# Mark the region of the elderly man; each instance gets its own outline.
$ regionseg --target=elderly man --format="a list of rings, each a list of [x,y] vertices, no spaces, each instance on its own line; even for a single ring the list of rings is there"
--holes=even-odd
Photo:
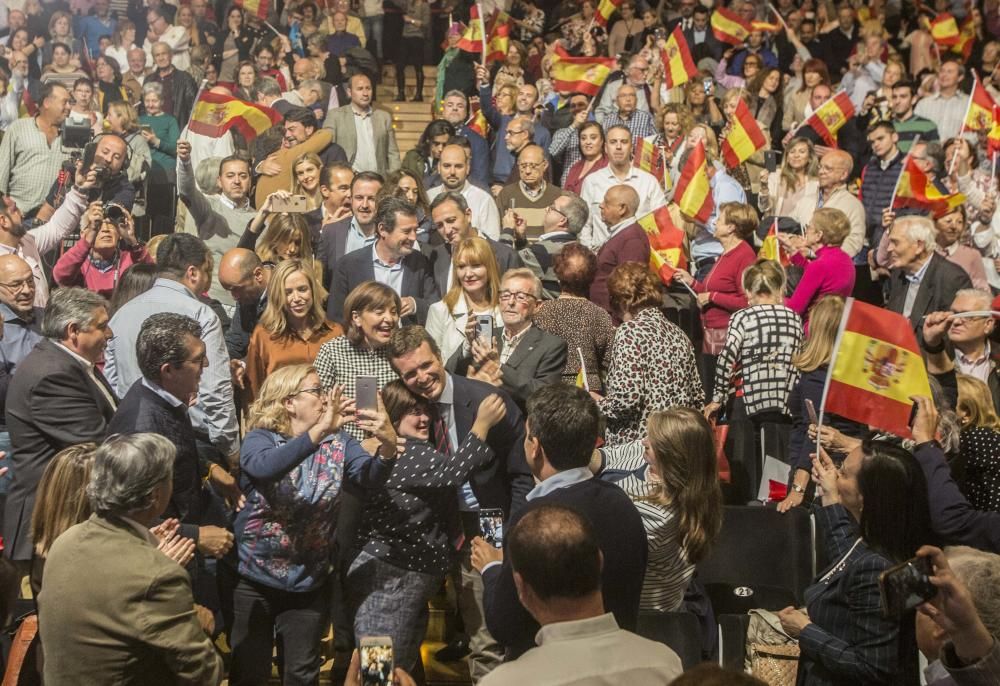
[[[492,341],[474,340],[471,345],[472,363],[468,376],[504,389],[523,410],[530,395],[543,386],[559,383],[567,357],[567,345],[566,341],[533,325],[534,316],[542,300],[542,283],[529,268],[510,269],[503,275],[499,300],[503,326]]]
[[[208,686],[218,685],[223,675],[222,661],[196,615],[190,579],[182,566],[158,550],[159,541],[148,531],[167,510],[171,497],[175,449],[167,439],[154,433],[114,437],[96,451],[87,493],[94,515],[61,534],[47,555],[42,592],[38,598],[40,635],[47,647],[44,674],[45,684],[83,686],[181,683]]]
[[[561,287],[554,271],[554,257],[559,254],[566,243],[576,241],[579,234],[587,222],[590,213],[586,204],[578,195],[564,190],[549,206],[544,212],[542,224],[542,233],[537,240],[529,244],[526,237],[524,224],[515,221],[512,226],[505,226],[501,237],[501,241],[515,246],[522,261],[542,281],[544,297],[549,300],[558,297]]]
[[[528,237],[534,239],[540,235],[546,210],[562,191],[559,187],[546,181],[549,164],[543,149],[537,145],[526,145],[517,156],[517,166],[519,179],[506,185],[497,196],[497,204],[504,209],[505,221],[510,213],[516,214],[523,221]]]
[[[32,217],[44,202],[47,193],[69,155],[63,149],[60,128],[70,112],[71,94],[65,86],[55,83],[47,83],[40,87],[37,116],[21,118],[8,127],[0,143],[0,194],[9,195],[22,211]]]
[[[332,131],[335,140],[344,150],[355,171],[374,171],[384,176],[400,167],[400,157],[390,114],[382,110],[373,109],[371,105],[373,90],[370,78],[365,73],[356,73],[350,77],[349,95],[350,101],[347,105],[333,109],[326,116],[324,127]]]
[[[127,70],[123,74],[122,83],[130,97],[130,104],[137,105],[141,102],[142,94],[142,87],[147,77],[150,73],[151,56],[139,47],[128,49],[127,56]]]
[[[593,172],[587,176],[581,189],[581,197],[587,204],[590,214],[588,223],[580,235],[580,242],[595,251],[609,239],[608,226],[601,217],[600,206],[604,201],[607,192],[611,187],[625,184],[632,187],[639,196],[639,205],[635,214],[642,216],[667,203],[659,182],[652,174],[632,166],[632,140],[631,133],[626,127],[616,126],[606,131],[605,151],[608,158],[608,166]]]
[[[463,239],[477,237],[484,239],[490,246],[496,259],[501,274],[511,269],[524,266],[513,248],[480,232],[474,225],[472,211],[462,195],[452,190],[435,196],[430,208],[432,221],[444,243],[432,249],[429,256],[436,284],[440,293],[447,293],[453,285],[453,271],[452,258],[454,249]]]
[[[107,300],[97,294],[80,288],[62,288],[54,292],[43,317],[41,331],[44,338],[20,363],[9,388],[5,414],[14,453],[8,458],[12,463],[14,475],[4,512],[4,551],[8,558],[23,564],[25,573],[33,551],[30,526],[37,488],[45,469],[56,453],[67,447],[90,441],[101,442],[117,406],[117,400],[110,385],[97,367],[113,334],[110,326]]]
[[[157,9],[149,9],[147,13],[147,32],[143,48],[148,53],[152,53],[154,44],[158,42],[167,44],[172,52],[171,64],[179,70],[187,71],[191,65],[190,56],[190,32],[182,26],[173,26],[162,7]]]
[[[236,304],[235,312],[225,336],[226,344],[231,360],[237,362],[246,356],[251,335],[258,322],[267,304],[267,289],[274,267],[265,265],[254,251],[243,248],[234,248],[224,254],[219,264],[219,281],[223,288],[229,292]]]
[[[0,255],[0,316],[2,320],[2,337],[0,341],[0,377],[6,377],[6,383],[0,382],[0,403],[5,399],[10,379],[20,362],[28,356],[42,338],[40,330],[44,309],[34,304],[36,286],[31,268],[18,254]],[[0,450],[10,450],[5,421],[0,431],[3,436],[0,440],[6,447],[0,445]],[[0,420],[3,411],[0,405]]]
[[[617,108],[617,98],[618,90],[625,84],[632,85],[636,90],[637,105],[635,109],[651,112],[651,92],[647,82],[647,75],[649,71],[649,62],[640,55],[635,55],[629,59],[628,65],[623,71],[611,76],[605,88],[600,101],[595,110],[595,117],[603,126],[608,117],[612,116]],[[605,125],[605,130],[609,129]]]
[[[327,51],[336,57],[340,57],[345,54],[348,50],[362,47],[361,42],[357,36],[347,31],[348,19],[346,12],[336,11],[331,16],[330,21],[333,30],[329,35],[326,42],[326,47]]]
[[[466,138],[469,142],[472,151],[469,177],[476,183],[484,187],[489,186],[490,150],[489,145],[483,136],[469,128],[466,124],[469,116],[468,111],[468,97],[459,90],[452,90],[445,94],[442,104],[442,117],[454,126],[456,135]]]
[[[915,330],[920,331],[924,317],[929,313],[945,310],[951,306],[958,291],[972,288],[971,280],[964,269],[950,262],[936,252],[936,227],[930,218],[918,216],[907,216],[896,219],[891,226],[888,242],[888,250],[892,267],[890,278],[887,308],[908,318]]]
[[[859,199],[846,188],[854,163],[851,155],[841,150],[832,150],[822,156],[818,170],[819,200],[817,207],[828,207],[841,210],[847,217],[851,225],[851,231],[841,247],[847,254],[853,257],[860,255],[864,257],[863,251],[866,237],[866,209]]]
[[[442,180],[442,185],[431,188],[428,192],[428,197],[432,200],[442,193],[451,192],[458,192],[464,197],[472,212],[472,223],[485,235],[495,240],[500,238],[500,215],[495,200],[489,193],[469,182],[470,163],[468,151],[462,145],[450,144],[443,148],[438,163],[438,171]]]
[[[159,83],[163,86],[162,107],[163,111],[173,115],[179,123],[188,121],[197,96],[198,86],[187,72],[176,68],[173,62],[174,50],[170,44],[160,41],[152,45],[151,49],[155,67],[154,71],[146,77],[144,83]]]
[[[650,255],[650,246],[649,239],[645,231],[636,221],[636,212],[639,202],[638,194],[628,185],[618,185],[609,189],[600,207],[602,219],[609,227],[609,238],[601,247],[597,255],[597,269],[590,293],[590,300],[599,305],[611,314],[617,316],[613,311],[610,302],[607,283],[611,274],[617,266],[626,262],[648,263]]]
[[[616,98],[617,111],[606,117],[603,125],[607,129],[617,126],[623,126],[631,132],[632,138],[643,138],[656,135],[656,130],[651,112],[637,109],[637,88],[630,84],[622,84],[619,89]]]

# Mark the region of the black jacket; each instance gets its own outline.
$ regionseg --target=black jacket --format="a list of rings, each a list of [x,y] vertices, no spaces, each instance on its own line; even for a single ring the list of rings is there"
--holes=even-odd
[[[965,270],[942,257],[936,253],[932,253],[929,264],[919,286],[909,318],[916,332],[920,332],[924,316],[932,312],[949,310],[956,293],[963,289],[972,288],[971,279]],[[887,309],[899,313],[903,312],[909,282],[902,269],[893,269],[890,276]]]
[[[174,68],[170,80],[172,87],[172,109],[171,113],[177,120],[179,126],[183,128],[189,120],[198,92],[198,86],[188,73]],[[145,83],[157,82],[163,84],[163,79],[157,70],[146,77]]]

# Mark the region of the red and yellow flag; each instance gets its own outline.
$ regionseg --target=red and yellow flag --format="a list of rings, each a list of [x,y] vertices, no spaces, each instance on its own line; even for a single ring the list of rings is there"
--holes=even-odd
[[[736,108],[722,139],[720,146],[722,156],[727,167],[732,169],[748,159],[756,152],[767,145],[767,141],[759,126],[742,97],[738,97]]]
[[[950,47],[959,43],[960,39],[960,33],[957,22],[954,16],[948,13],[941,13],[928,23],[931,35],[936,45],[940,47]]]
[[[827,379],[824,411],[904,437],[910,437],[909,421],[913,404],[909,397],[917,395],[930,397],[930,388],[923,360],[910,322],[900,314],[847,298]]]
[[[607,78],[617,68],[617,62],[614,58],[592,57],[572,57],[561,47],[557,45],[551,64],[550,73],[554,90],[558,92],[577,92],[593,96],[597,94]]]
[[[713,34],[719,41],[734,45],[739,45],[745,41],[750,32],[754,30],[752,25],[733,11],[720,7],[713,12],[710,22]]]
[[[478,12],[478,5],[472,5],[470,9],[470,21],[461,37],[455,46],[462,50],[471,53],[482,53],[484,32],[483,31],[483,24]]]
[[[856,112],[847,92],[842,90],[822,104],[802,125],[811,126],[829,147],[837,147],[837,132]]]
[[[263,20],[267,19],[270,9],[271,0],[235,0],[235,5],[242,8],[248,13],[254,15]]]
[[[707,222],[713,210],[714,204],[709,177],[707,171],[707,160],[703,141],[700,140],[690,153],[682,170],[675,189],[674,198],[683,214],[701,223]]]
[[[929,177],[917,167],[916,162],[908,156],[897,185],[893,208],[909,207],[931,212],[937,216],[946,214],[964,203],[967,198],[963,193],[946,194],[941,192]]]
[[[646,233],[651,245],[650,260],[650,269],[657,274],[665,285],[670,285],[672,281],[672,275],[676,270],[685,268],[687,264],[687,258],[684,252],[684,244],[685,234],[683,230],[675,225],[671,217],[667,206],[663,206],[637,219],[637,223],[641,226]]]
[[[751,27],[753,31],[770,32],[777,32],[783,29],[779,23],[773,23],[764,21],[755,20],[751,22]]]
[[[788,255],[781,246],[777,236],[778,219],[775,218],[766,236],[758,253],[759,258],[771,260],[779,262],[783,267],[787,267],[790,263],[790,259]]]
[[[633,145],[633,167],[650,173],[659,180],[662,180],[664,168],[664,163],[662,151],[659,146],[655,144],[655,136],[647,138],[640,137],[635,139]]]
[[[505,59],[509,47],[510,37],[510,14],[497,10],[487,18],[485,23],[486,53],[485,62],[498,61]],[[470,21],[457,45],[459,49],[473,53],[483,53],[483,47],[484,25],[476,4],[470,8]]]
[[[611,17],[622,3],[624,0],[600,0],[593,19],[593,23],[599,26],[606,27]]]
[[[669,89],[684,84],[699,73],[691,54],[689,47],[679,24],[678,24],[667,39],[661,53],[661,59],[664,69],[664,86]]]
[[[481,108],[481,104],[478,97],[474,97],[469,99],[470,115],[466,123],[466,126],[480,135],[484,138],[488,140],[489,128],[488,122]]]
[[[231,128],[236,128],[248,142],[281,121],[282,117],[276,110],[229,96],[203,91],[193,109],[189,126],[190,131],[206,136],[219,137]]]
[[[978,78],[974,82],[964,126],[967,131],[990,131],[994,124],[994,114],[997,104]]]
[[[959,38],[955,45],[950,48],[952,52],[962,55],[963,59],[968,60],[971,56],[972,51],[976,40],[976,31],[973,17],[970,13],[960,26],[959,31]]]
[[[995,109],[994,114],[994,121],[992,126],[987,135],[987,147],[988,155],[991,157],[1000,151],[1000,121],[997,120],[997,112]]]

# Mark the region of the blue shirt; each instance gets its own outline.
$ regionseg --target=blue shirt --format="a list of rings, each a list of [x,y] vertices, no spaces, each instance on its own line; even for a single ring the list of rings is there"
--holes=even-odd
[[[372,255],[375,281],[388,286],[401,296],[403,271],[403,266],[401,260],[391,265],[382,261],[376,250],[376,243],[372,242]]]
[[[45,310],[40,307],[33,307],[33,318],[30,323],[23,319],[5,304],[0,303],[0,315],[4,319],[3,336],[0,340],[0,364],[3,364],[7,372],[12,374],[17,366],[34,348],[38,341],[43,338],[40,332],[40,324]]]
[[[346,239],[345,246],[345,254],[355,251],[373,244],[375,242],[376,234],[374,229],[371,236],[366,236],[361,229],[356,218],[352,218]]]
[[[96,56],[100,54],[99,39],[103,36],[112,36],[117,27],[117,20],[111,17],[109,12],[109,16],[106,20],[102,20],[95,15],[89,15],[80,17],[77,25],[77,32],[80,38],[85,41],[88,50],[91,56]],[[128,65],[118,65],[123,72],[127,70]]]
[[[716,223],[718,219],[720,206],[724,203],[731,202],[746,203],[746,195],[744,189],[729,175],[717,167],[715,173],[710,180],[713,200],[713,210],[707,222],[703,225],[699,224],[697,233],[691,245],[691,253],[692,261],[708,257],[717,257],[723,253],[721,244],[715,239]]]

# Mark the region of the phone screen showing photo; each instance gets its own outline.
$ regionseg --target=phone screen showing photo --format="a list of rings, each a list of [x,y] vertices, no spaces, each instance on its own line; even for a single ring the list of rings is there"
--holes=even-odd
[[[503,538],[503,512],[499,509],[484,509],[479,511],[479,517],[480,529],[483,539],[498,549],[502,548]]]
[[[394,660],[392,643],[389,638],[383,639],[363,639],[359,650],[360,660],[361,683],[365,686],[390,686],[393,682],[393,664]]]

